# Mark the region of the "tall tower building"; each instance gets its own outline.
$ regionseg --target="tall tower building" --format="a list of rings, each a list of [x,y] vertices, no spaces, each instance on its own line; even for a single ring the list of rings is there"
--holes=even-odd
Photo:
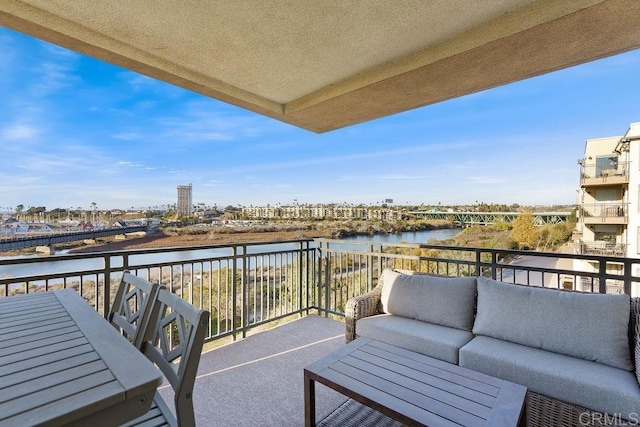
[[[177,216],[190,216],[192,213],[192,205],[193,207],[192,198],[192,183],[187,185],[181,185],[177,187],[177,194],[178,198],[177,205]]]

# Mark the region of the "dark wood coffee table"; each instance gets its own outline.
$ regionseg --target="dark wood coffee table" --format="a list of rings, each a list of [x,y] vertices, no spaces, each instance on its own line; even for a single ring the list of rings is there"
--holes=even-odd
[[[526,388],[519,385],[378,341],[361,337],[310,365],[304,369],[305,413],[305,426],[315,426],[315,381],[323,384],[404,424],[438,426],[456,425],[517,426],[523,410]]]

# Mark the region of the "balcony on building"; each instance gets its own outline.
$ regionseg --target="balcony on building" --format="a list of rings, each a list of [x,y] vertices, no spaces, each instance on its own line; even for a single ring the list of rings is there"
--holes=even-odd
[[[603,202],[601,203],[581,204],[579,207],[579,214],[581,221],[585,224],[628,224],[628,204],[621,202]]]
[[[629,161],[621,162],[611,160],[609,164],[604,166],[600,163],[587,163],[581,164],[581,168],[580,183],[581,187],[608,186],[624,185],[629,183]]]
[[[196,418],[203,425],[302,425],[304,414],[302,371],[305,366],[344,345],[344,326],[342,320],[348,298],[367,292],[374,286],[383,268],[416,270],[438,275],[460,276],[481,275],[516,284],[603,293],[626,293],[637,296],[640,292],[639,260],[615,256],[606,245],[597,254],[594,246],[583,255],[429,245],[421,244],[341,241],[328,239],[304,239],[285,242],[263,242],[199,247],[150,249],[7,259],[0,260],[0,267],[8,274],[0,274],[0,297],[65,288],[76,289],[99,313],[106,313],[123,270],[128,270],[146,279],[157,281],[192,304],[212,312],[194,395]],[[317,393],[318,417],[325,416],[345,400],[338,394],[320,386]],[[522,263],[523,256],[535,259],[533,263]],[[576,263],[587,262],[588,270]],[[169,393],[168,388],[161,388],[160,393]]]
[[[465,2],[415,2],[425,7],[402,7],[393,2],[376,2],[375,8],[352,8],[337,2],[267,2],[268,12],[241,2],[165,2],[161,8],[151,2],[65,2],[62,8],[45,1],[0,1],[0,24],[48,41],[319,134],[440,102],[634,49],[640,45],[637,2],[632,0],[551,2],[518,0],[469,5]],[[233,342],[203,354],[199,381],[214,380],[209,387],[197,387],[194,396],[198,425],[303,425],[302,366],[344,343],[340,321],[348,298],[370,290],[383,267],[418,270],[440,275],[481,275],[518,284],[554,287],[588,292],[640,294],[640,259],[590,254],[581,255],[466,248],[446,248],[448,258],[424,255],[439,248],[429,245],[361,243],[358,251],[351,246],[341,250],[339,242],[301,240],[193,248],[175,248],[0,260],[0,297],[72,287],[101,313],[107,314],[114,289],[124,269],[158,282],[191,303],[212,312],[207,339],[213,348],[228,339]],[[581,174],[581,185],[608,186],[629,183],[628,165],[619,163],[605,167],[590,164]],[[526,255],[545,260],[546,267],[510,263]],[[293,317],[297,320],[259,334],[253,332]],[[586,261],[589,265],[574,270],[575,261]],[[403,32],[395,23],[407,22]]]
[[[580,240],[579,245],[579,253],[583,255],[593,255],[616,256],[625,256],[626,252],[627,245],[623,243],[610,242],[606,241],[584,241]]]

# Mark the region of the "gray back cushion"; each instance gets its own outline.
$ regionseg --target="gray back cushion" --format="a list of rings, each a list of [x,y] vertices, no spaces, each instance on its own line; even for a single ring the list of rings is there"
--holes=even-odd
[[[631,371],[633,367],[631,362],[628,337],[628,325],[630,309],[630,298],[626,295],[610,295],[561,291],[528,286],[514,285],[480,277],[478,277],[478,294],[477,313],[473,329],[473,333],[596,362]]]
[[[381,275],[382,285],[381,303],[383,312],[395,315],[459,329],[470,331],[473,325],[474,312],[476,293],[476,277],[459,278],[447,277],[437,277],[425,275],[407,275],[386,268]]]

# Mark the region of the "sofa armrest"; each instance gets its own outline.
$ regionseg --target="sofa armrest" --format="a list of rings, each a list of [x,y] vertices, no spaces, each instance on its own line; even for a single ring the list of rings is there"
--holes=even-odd
[[[356,331],[356,322],[360,319],[378,314],[378,305],[380,301],[382,290],[382,285],[380,282],[374,289],[364,294],[352,298],[347,301],[345,312],[346,336],[346,341],[347,343],[357,338]]]
[[[630,343],[632,351],[632,360],[635,365],[635,370],[636,378],[640,386],[640,298],[636,297],[631,299],[631,310],[629,327]]]

